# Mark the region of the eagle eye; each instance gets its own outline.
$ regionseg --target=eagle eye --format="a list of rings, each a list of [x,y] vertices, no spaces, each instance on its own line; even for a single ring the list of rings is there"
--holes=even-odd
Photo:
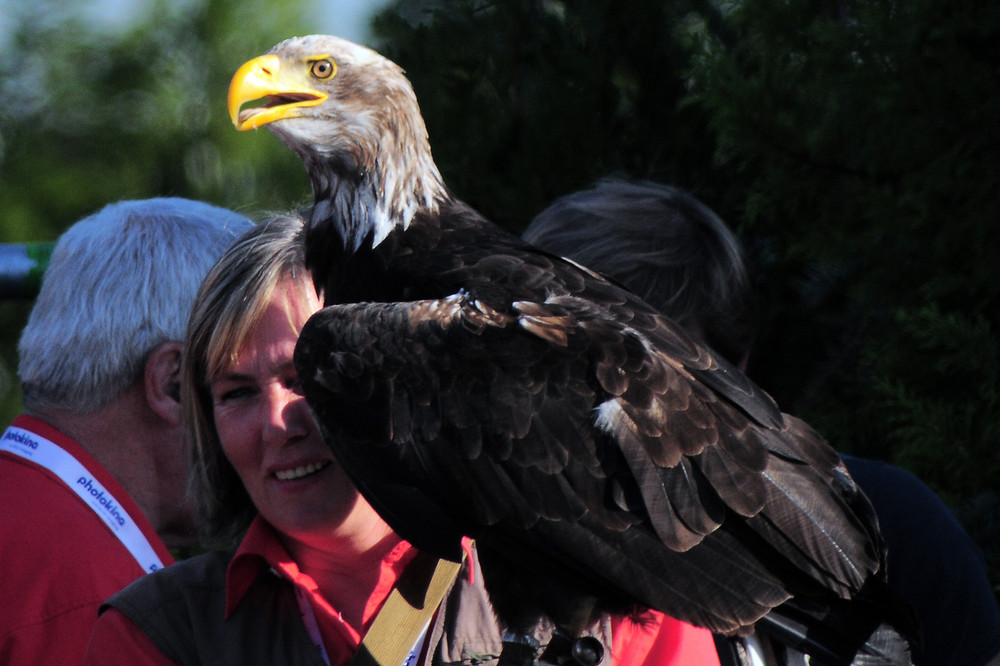
[[[316,78],[323,80],[332,77],[336,71],[336,67],[332,60],[328,59],[321,59],[313,62],[310,69],[311,74]]]

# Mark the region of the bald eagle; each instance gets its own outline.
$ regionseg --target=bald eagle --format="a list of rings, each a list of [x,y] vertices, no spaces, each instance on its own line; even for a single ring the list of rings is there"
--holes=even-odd
[[[543,615],[574,636],[599,613],[649,608],[724,634],[747,633],[776,606],[787,612],[777,624],[805,634],[836,605],[861,596],[881,579],[882,549],[874,513],[831,447],[803,421],[783,412],[745,376],[631,293],[584,267],[540,251],[487,221],[450,192],[435,165],[416,97],[400,67],[368,49],[335,37],[316,35],[286,40],[240,68],[230,85],[229,110],[238,130],[266,126],[303,160],[315,196],[305,236],[307,264],[328,305],[303,328],[294,358],[306,395],[337,457],[365,497],[403,539],[436,556],[458,561],[462,536],[477,540],[488,590],[501,620],[515,632],[528,632]]]

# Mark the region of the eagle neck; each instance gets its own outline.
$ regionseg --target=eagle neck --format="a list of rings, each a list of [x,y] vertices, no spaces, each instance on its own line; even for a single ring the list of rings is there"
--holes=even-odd
[[[346,160],[329,158],[321,165],[309,169],[315,204],[314,217],[328,220],[343,241],[345,250],[350,254],[359,251],[363,246],[376,247],[395,230],[405,231],[419,214],[436,214],[449,195],[438,170],[427,150],[412,149],[394,152],[381,145],[376,157],[362,161],[352,157]]]

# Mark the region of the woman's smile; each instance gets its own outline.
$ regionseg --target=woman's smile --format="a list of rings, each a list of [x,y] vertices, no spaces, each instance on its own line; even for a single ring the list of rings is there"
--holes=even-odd
[[[278,470],[274,472],[274,476],[280,481],[287,481],[301,479],[312,475],[330,465],[330,461],[309,463],[286,469]]]

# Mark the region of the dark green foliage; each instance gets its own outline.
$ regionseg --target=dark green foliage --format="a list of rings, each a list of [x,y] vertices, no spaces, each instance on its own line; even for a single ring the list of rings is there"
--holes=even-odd
[[[610,172],[624,172],[697,186],[688,176],[692,164],[706,166],[712,159],[699,117],[681,106],[686,84],[678,75],[690,58],[674,37],[690,10],[672,3],[605,0],[569,3],[522,0],[491,2],[467,0],[439,3],[402,1],[380,14],[375,23],[383,53],[403,66],[412,81],[425,116],[435,156],[454,192],[498,223],[518,232],[556,196],[575,190]]]
[[[795,275],[820,275],[820,290],[808,281],[794,290],[822,332],[811,336],[824,342],[810,368],[806,389],[789,399],[839,444],[860,454],[886,458],[910,468],[953,501],[995,488],[1000,468],[997,355],[1000,320],[1000,286],[994,265],[1000,256],[1000,177],[996,157],[1000,144],[1000,52],[995,39],[1000,10],[990,5],[937,1],[816,3],[749,0],[733,10],[728,20],[736,39],[705,41],[705,55],[693,68],[698,104],[710,114],[720,162],[738,168],[746,185],[746,205],[737,213],[747,234],[768,239],[770,250]],[[786,312],[776,320],[786,323],[796,315]],[[776,363],[780,346],[768,357]]]

